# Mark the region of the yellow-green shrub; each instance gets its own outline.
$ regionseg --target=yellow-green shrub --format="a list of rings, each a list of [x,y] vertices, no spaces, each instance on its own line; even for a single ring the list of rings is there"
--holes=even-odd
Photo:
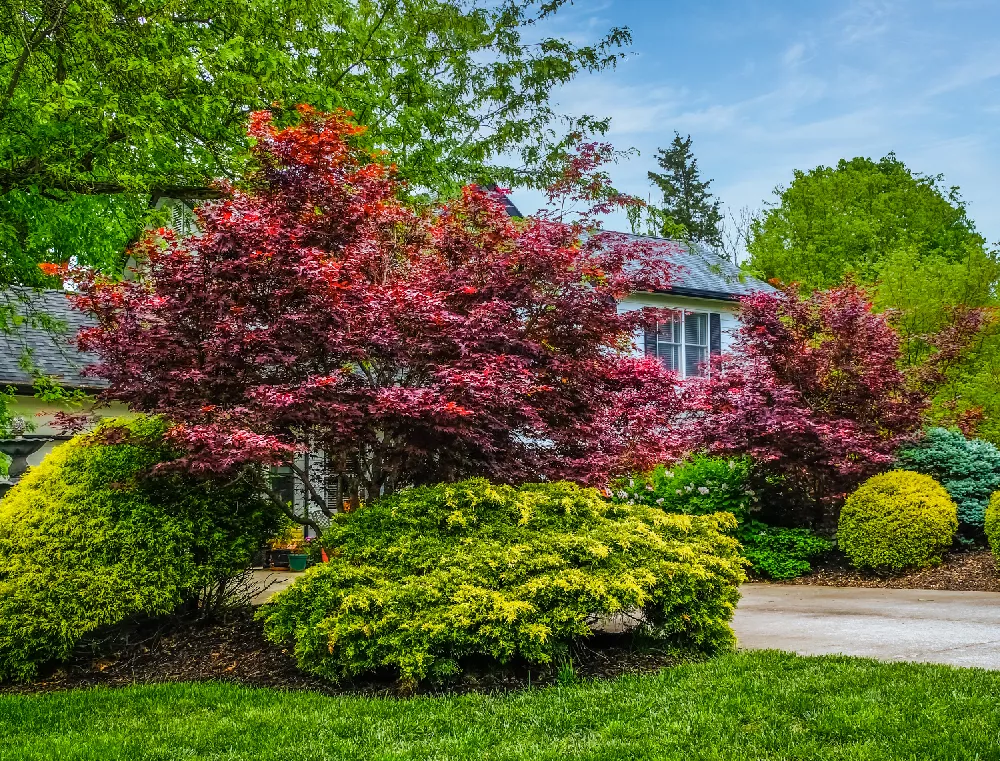
[[[737,524],[728,512],[702,516],[667,514],[656,507],[609,503],[596,491],[564,482],[511,487],[474,479],[455,484],[409,489],[335,519],[322,539],[331,561],[312,568],[260,610],[268,637],[279,643],[293,642],[300,668],[334,680],[388,667],[405,682],[454,675],[465,656],[487,656],[503,661],[517,658],[532,663],[547,663],[566,655],[571,644],[592,634],[592,623],[604,617],[641,613],[648,633],[679,647],[711,652],[731,648],[735,641],[729,626],[744,575],[738,542],[729,535]]]
[[[913,472],[897,470],[872,477],[858,488],[847,500],[840,515],[838,530],[838,545],[858,568],[900,570],[910,567],[923,567],[940,562],[941,556],[952,544],[958,523],[956,505],[943,487],[931,477]]]
[[[990,546],[995,556],[1000,560],[1000,491],[996,491],[992,495],[988,503],[985,513],[985,532]]]
[[[103,433],[80,436],[56,448],[39,467],[32,469],[0,502],[0,680],[31,678],[43,662],[66,659],[87,635],[113,627],[128,618],[169,614],[204,588],[245,567],[250,555],[278,522],[272,510],[242,484],[221,488],[175,475],[147,479],[148,470],[172,455],[161,442],[166,423],[156,417],[113,422],[119,443],[104,443]]]

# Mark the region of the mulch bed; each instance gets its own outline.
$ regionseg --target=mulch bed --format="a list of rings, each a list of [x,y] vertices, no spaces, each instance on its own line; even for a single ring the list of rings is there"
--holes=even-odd
[[[870,572],[863,572],[851,567],[843,555],[834,554],[820,563],[815,563],[813,573],[802,577],[774,583],[801,585],[816,585],[850,587],[878,587],[889,588],[1000,592],[1000,576],[992,553],[984,548],[964,551],[953,551],[945,555],[941,565],[917,571],[896,575],[882,575]]]
[[[297,670],[292,653],[267,641],[248,608],[229,612],[224,622],[177,622],[165,628],[163,624],[132,636],[133,643],[97,657],[81,657],[50,671],[32,684],[0,685],[0,693],[39,693],[98,686],[109,687],[168,682],[215,680],[255,687],[315,691],[330,695],[405,696],[415,693],[401,689],[390,674],[377,675],[367,680],[337,685]],[[678,663],[678,658],[636,645],[629,634],[596,635],[572,655],[572,671],[577,679],[610,679],[626,674],[651,674]],[[415,694],[498,693],[558,683],[560,668],[491,663],[467,664],[459,679],[446,685],[421,684]]]

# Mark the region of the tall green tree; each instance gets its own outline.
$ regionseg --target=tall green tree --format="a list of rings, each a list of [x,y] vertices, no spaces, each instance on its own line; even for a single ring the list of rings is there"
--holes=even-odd
[[[988,247],[969,217],[958,187],[946,186],[941,177],[916,174],[892,153],[877,162],[864,157],[841,161],[834,167],[821,166],[809,171],[795,171],[791,185],[775,190],[776,201],[753,219],[747,245],[749,257],[745,267],[757,277],[799,283],[804,291],[831,288],[850,277],[866,286],[879,310],[895,312],[894,322],[903,340],[903,360],[910,365],[922,362],[930,349],[925,337],[943,329],[962,312],[959,307],[995,309],[1000,285],[1000,256]],[[1000,442],[1000,386],[997,371],[1000,366],[1000,338],[995,321],[987,320],[974,349],[948,370],[948,382],[936,398],[932,414],[946,421],[982,410],[979,433]]]
[[[676,234],[678,225],[684,229],[684,238],[690,242],[703,243],[718,249],[722,246],[720,201],[713,196],[709,189],[712,180],[701,179],[692,147],[692,139],[690,135],[683,138],[677,132],[669,147],[658,149],[656,159],[662,172],[648,172],[649,181],[662,192],[662,202],[654,206],[651,219],[658,221],[666,238]]]
[[[369,147],[388,151],[413,193],[446,194],[470,180],[530,184],[533,167],[543,161],[559,134],[558,116],[548,98],[552,89],[581,73],[612,67],[630,38],[627,30],[615,28],[593,46],[538,34],[536,23],[559,11],[568,0],[239,0],[4,0],[0,5],[0,284],[39,282],[36,261],[72,259],[106,268],[120,268],[124,248],[148,220],[148,210],[162,196],[197,199],[215,196],[212,179],[239,180],[246,160],[246,119],[253,110],[268,109],[289,120],[298,102],[324,109],[348,108],[366,126]],[[504,165],[498,157],[519,157]]]

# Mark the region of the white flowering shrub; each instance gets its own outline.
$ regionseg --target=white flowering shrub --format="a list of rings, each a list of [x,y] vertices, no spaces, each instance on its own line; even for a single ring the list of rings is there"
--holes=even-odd
[[[658,466],[648,474],[620,479],[611,485],[613,501],[624,504],[640,504],[659,507],[668,512],[699,515],[730,511],[742,525],[758,507],[756,495],[748,486],[751,462],[748,458],[720,458],[697,455],[672,467]]]

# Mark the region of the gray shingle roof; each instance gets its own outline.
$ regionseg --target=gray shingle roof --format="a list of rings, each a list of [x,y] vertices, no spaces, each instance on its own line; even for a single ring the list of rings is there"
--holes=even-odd
[[[675,274],[675,281],[666,292],[681,295],[733,301],[756,292],[775,290],[772,286],[744,273],[730,261],[719,256],[711,250],[697,244],[685,244],[665,239],[630,234],[628,237],[637,240],[647,240],[673,244],[681,249],[669,257],[677,266],[678,270]]]
[[[92,319],[72,308],[65,292],[56,290],[36,291],[25,289],[14,289],[0,292],[0,309],[13,311],[24,320],[9,332],[0,331],[0,385],[31,386],[34,375],[22,365],[26,361],[43,374],[54,378],[68,388],[102,388],[105,384],[100,379],[83,377],[80,370],[97,360],[95,356],[80,352],[70,342],[80,328],[95,324]]]

